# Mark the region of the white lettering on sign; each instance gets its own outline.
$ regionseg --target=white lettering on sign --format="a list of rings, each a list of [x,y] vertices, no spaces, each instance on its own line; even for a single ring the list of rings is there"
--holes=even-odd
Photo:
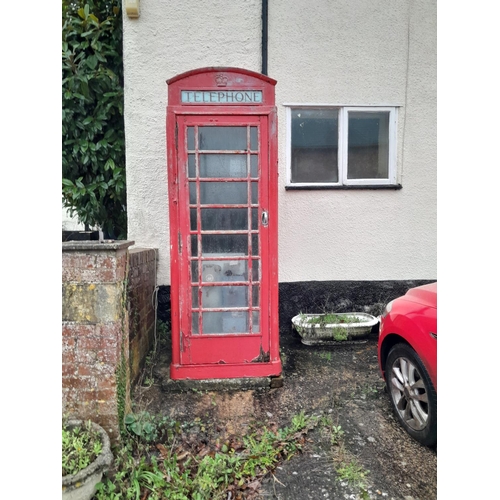
[[[207,91],[181,90],[181,103],[208,104],[231,104],[254,103],[258,104],[262,103],[262,90],[256,90],[233,91],[225,90]]]

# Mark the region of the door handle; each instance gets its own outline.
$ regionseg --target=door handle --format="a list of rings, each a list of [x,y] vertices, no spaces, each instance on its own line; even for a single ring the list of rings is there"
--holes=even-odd
[[[268,212],[263,210],[261,219],[263,227],[268,225]]]

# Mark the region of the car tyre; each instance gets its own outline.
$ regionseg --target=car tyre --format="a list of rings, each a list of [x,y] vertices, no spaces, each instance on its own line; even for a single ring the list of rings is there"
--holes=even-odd
[[[396,417],[407,432],[420,443],[427,446],[434,446],[437,441],[437,395],[426,369],[415,351],[407,344],[399,343],[392,347],[388,354],[385,371],[386,385]]]

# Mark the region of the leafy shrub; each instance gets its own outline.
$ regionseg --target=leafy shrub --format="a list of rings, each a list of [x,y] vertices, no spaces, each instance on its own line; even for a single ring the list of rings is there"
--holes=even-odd
[[[145,443],[151,443],[159,439],[168,438],[180,430],[179,425],[177,422],[165,416],[159,416],[153,415],[146,411],[143,411],[136,414],[131,413],[126,415],[125,420],[126,429],[130,435]]]
[[[123,102],[122,19],[120,0],[63,0],[62,17],[62,168],[63,177],[62,184],[63,205],[86,226],[99,226],[108,238],[126,238],[126,201]]]

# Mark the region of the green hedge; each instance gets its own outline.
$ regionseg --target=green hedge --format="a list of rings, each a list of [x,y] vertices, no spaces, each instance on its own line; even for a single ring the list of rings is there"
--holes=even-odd
[[[125,146],[123,112],[122,14],[120,0],[102,0],[72,1],[62,0],[62,142],[63,148],[62,163],[63,177],[62,184],[63,204],[82,223],[89,227],[99,226],[107,238],[126,238],[126,221]]]

